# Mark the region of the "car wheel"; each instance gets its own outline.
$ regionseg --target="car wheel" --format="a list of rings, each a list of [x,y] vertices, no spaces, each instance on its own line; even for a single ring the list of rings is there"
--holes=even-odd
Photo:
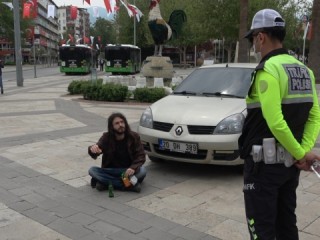
[[[164,160],[156,157],[148,156],[151,162],[163,162]]]

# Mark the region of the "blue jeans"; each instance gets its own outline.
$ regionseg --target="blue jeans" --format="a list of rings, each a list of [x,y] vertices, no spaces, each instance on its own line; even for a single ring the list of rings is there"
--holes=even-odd
[[[0,75],[0,84],[1,92],[3,92],[3,88],[2,75]]]
[[[122,173],[126,171],[128,169],[126,168],[102,168],[94,166],[89,169],[89,175],[93,178],[97,180],[99,182],[105,185],[107,185],[111,182],[114,188],[114,189],[118,189],[122,190],[125,188],[121,178]],[[146,175],[146,168],[142,165],[139,170],[134,174],[137,178],[139,183],[141,183],[145,177]]]

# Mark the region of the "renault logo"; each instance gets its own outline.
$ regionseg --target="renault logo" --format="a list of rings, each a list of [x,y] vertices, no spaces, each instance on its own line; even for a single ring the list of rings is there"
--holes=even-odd
[[[175,129],[175,133],[179,136],[183,133],[183,130],[181,126],[179,126]]]

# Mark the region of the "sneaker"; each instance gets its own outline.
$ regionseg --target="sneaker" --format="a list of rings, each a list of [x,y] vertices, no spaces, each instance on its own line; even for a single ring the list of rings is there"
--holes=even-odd
[[[97,180],[95,178],[91,178],[91,180],[90,184],[92,188],[95,188],[97,183]]]
[[[126,190],[139,193],[141,192],[141,184],[140,183],[137,183],[133,186],[131,186]]]
[[[99,182],[97,182],[96,185],[96,189],[99,191],[104,191],[108,189],[108,186],[105,185]]]

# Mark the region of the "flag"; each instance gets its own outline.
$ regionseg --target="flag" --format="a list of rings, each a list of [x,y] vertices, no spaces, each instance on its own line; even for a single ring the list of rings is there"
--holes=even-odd
[[[70,40],[73,44],[74,42],[74,37],[70,34],[68,34],[69,38],[68,42],[67,42],[68,44]]]
[[[55,16],[55,12],[56,10],[55,5],[48,5],[47,16],[47,18],[53,17],[52,18],[56,17]]]
[[[96,6],[94,6],[93,9],[93,16],[96,18],[100,17],[99,12],[99,8]]]
[[[100,45],[96,44],[96,47],[99,51],[99,46]]]
[[[310,40],[312,39],[313,33],[312,22],[313,21],[309,22],[309,29],[306,36],[307,39]]]
[[[3,2],[3,4],[7,5],[10,9],[11,11],[13,8],[13,4],[10,2]]]
[[[90,39],[88,37],[84,36],[84,44],[90,44]]]
[[[70,9],[70,17],[73,21],[74,20],[77,18],[77,10],[78,10],[76,6],[71,6]]]
[[[93,45],[94,40],[94,36],[90,36],[91,44]]]
[[[84,0],[83,3],[86,2],[90,5],[90,0]]]
[[[144,15],[143,14],[135,5],[128,4],[128,6],[127,4],[128,8],[137,19],[138,22],[140,22],[140,18]]]
[[[105,5],[106,7],[107,13],[111,13],[112,11],[110,0],[104,0]]]
[[[309,27],[309,23],[308,21],[304,30],[303,40],[304,39],[305,41],[308,31]]]
[[[24,3],[23,8],[23,16],[24,20],[26,18],[30,18],[31,12],[31,3]]]

